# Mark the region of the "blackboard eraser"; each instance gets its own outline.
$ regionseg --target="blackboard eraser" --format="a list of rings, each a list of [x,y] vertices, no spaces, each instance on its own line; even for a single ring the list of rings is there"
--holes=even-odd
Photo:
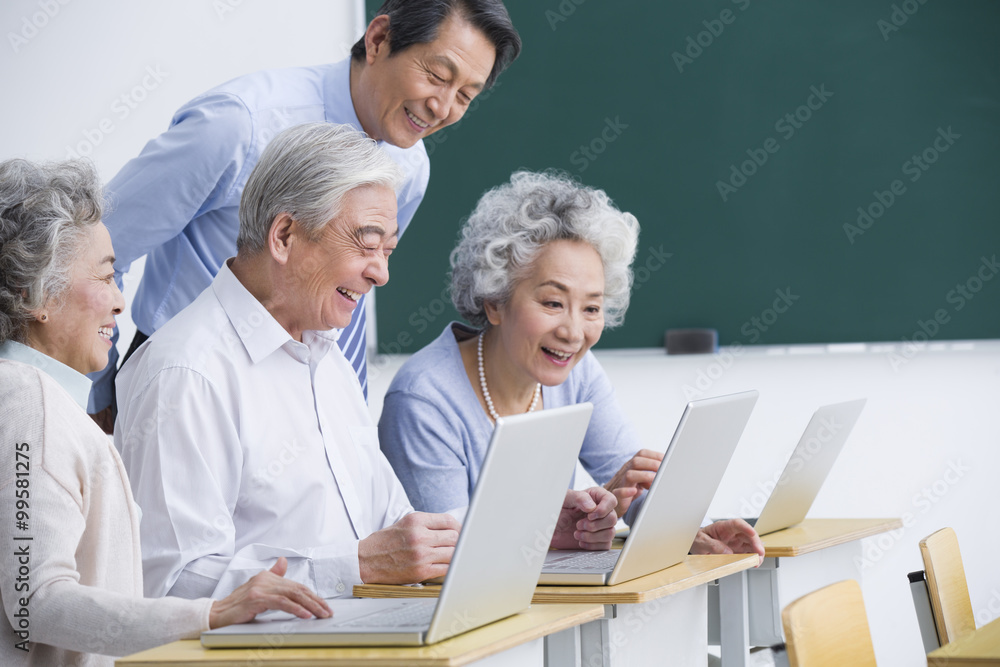
[[[665,333],[665,346],[667,354],[701,354],[716,353],[718,349],[718,333],[716,329],[696,328],[687,329],[668,329]]]

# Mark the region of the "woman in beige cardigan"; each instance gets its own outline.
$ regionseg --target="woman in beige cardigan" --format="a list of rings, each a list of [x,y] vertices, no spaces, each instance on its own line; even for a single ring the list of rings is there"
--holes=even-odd
[[[113,251],[108,231],[101,222],[102,198],[97,174],[87,162],[70,162],[39,166],[20,159],[0,163],[0,597],[6,617],[0,624],[0,665],[113,665],[111,656],[128,654],[231,623],[247,622],[266,609],[279,609],[304,618],[330,616],[329,606],[305,586],[281,577],[288,565],[282,558],[222,600],[143,599],[138,510],[117,450],[85,412],[90,383],[83,375],[105,367],[113,326],[125,302],[113,279]]]

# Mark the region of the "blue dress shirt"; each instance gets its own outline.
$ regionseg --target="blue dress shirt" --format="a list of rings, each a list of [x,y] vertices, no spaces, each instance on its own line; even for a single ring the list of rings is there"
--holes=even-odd
[[[239,77],[197,97],[177,111],[168,130],[152,141],[106,185],[111,207],[105,218],[116,252],[116,271],[127,272],[132,262],[148,253],[144,273],[131,311],[138,330],[149,336],[196,298],[211,283],[225,259],[236,254],[239,200],[249,175],[270,139],[284,129],[304,123],[324,121],[361,128],[350,94],[350,59],[314,67],[266,70]],[[404,181],[397,194],[399,232],[401,237],[423,197],[429,180],[429,161],[422,141],[407,149],[379,142],[404,172]],[[367,394],[365,346],[365,300],[360,301],[353,320],[338,341]],[[113,348],[108,369],[90,377],[95,380],[89,411],[95,412],[111,404],[111,373],[118,359]]]

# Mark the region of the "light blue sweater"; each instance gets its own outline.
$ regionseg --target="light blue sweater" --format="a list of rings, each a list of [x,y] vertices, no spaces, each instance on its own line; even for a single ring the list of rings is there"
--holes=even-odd
[[[395,376],[386,395],[379,425],[379,444],[403,485],[414,508],[421,511],[442,512],[468,505],[492,434],[492,424],[483,409],[465,371],[457,342],[477,335],[478,331],[455,321],[447,326],[438,338],[407,361]],[[600,484],[607,482],[640,447],[636,432],[622,414],[611,384],[596,358],[589,351],[560,386],[543,387],[543,402],[546,409],[590,401],[595,407],[580,455],[580,460],[585,470]]]

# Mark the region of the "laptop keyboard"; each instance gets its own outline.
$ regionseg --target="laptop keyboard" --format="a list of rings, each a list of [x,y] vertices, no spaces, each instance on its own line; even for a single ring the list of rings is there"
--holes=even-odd
[[[435,609],[436,604],[408,604],[376,612],[339,624],[338,627],[391,627],[424,626],[429,625]]]
[[[590,569],[597,570],[609,570],[613,568],[620,554],[620,550],[610,550],[608,551],[597,551],[579,554],[556,561],[545,563],[544,571]]]

